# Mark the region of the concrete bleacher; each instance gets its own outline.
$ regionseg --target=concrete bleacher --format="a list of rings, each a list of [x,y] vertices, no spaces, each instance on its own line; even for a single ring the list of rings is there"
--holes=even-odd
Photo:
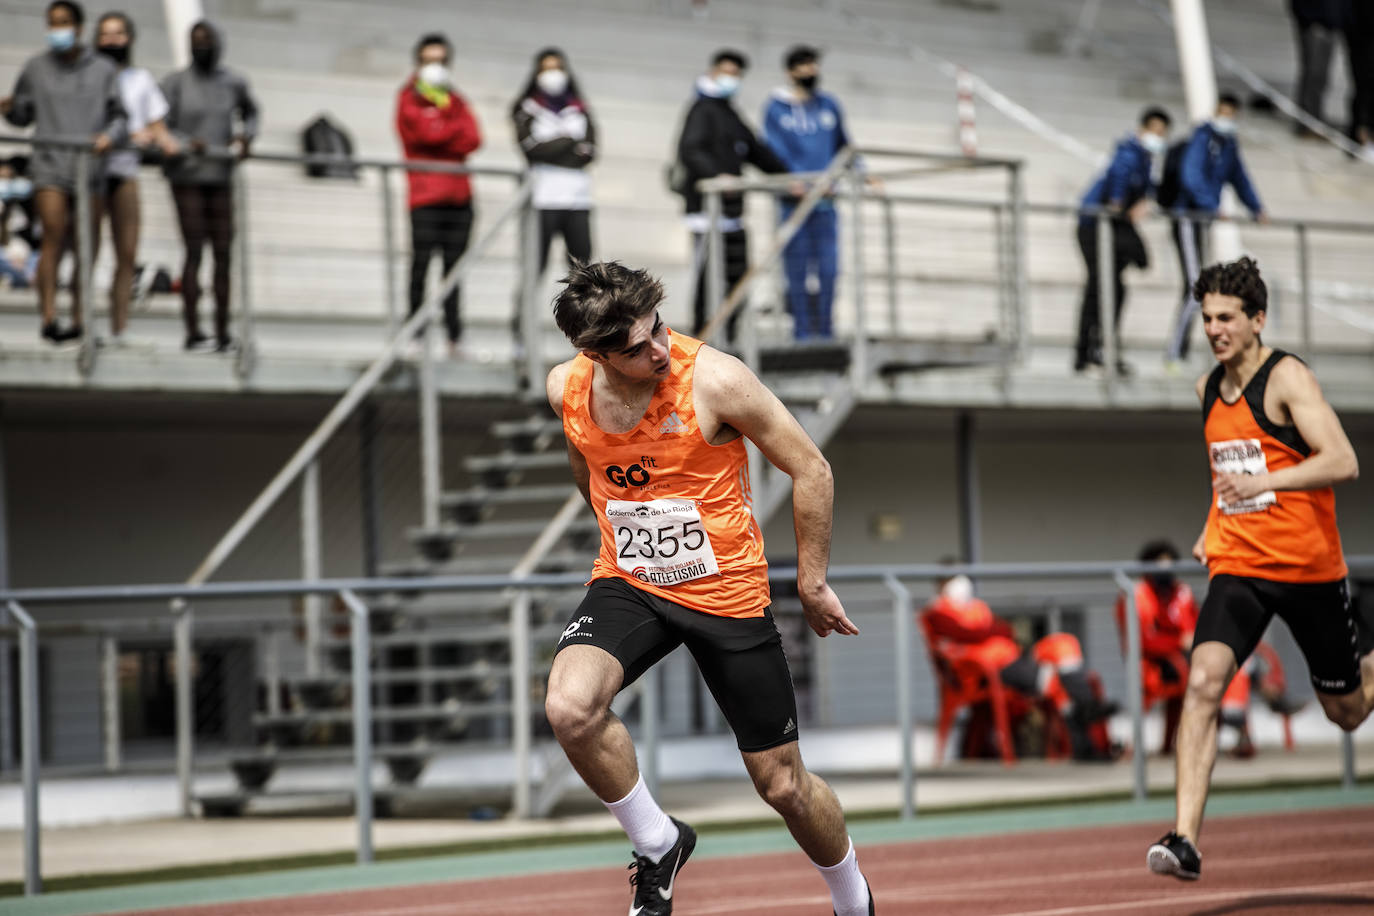
[[[392,120],[395,93],[409,68],[413,39],[422,32],[441,28],[453,38],[458,85],[475,107],[486,138],[475,165],[519,166],[507,113],[536,48],[553,43],[566,49],[599,121],[603,153],[595,172],[598,207],[594,225],[599,254],[646,266],[663,275],[670,289],[669,320],[685,324],[688,250],[677,201],[661,178],[693,80],[715,47],[737,45],[755,58],[739,104],[752,121],[779,75],[776,61],[796,41],[813,41],[826,49],[825,86],[843,99],[855,138],[867,145],[955,152],[955,94],[951,80],[908,50],[914,45],[965,66],[1064,133],[1104,154],[1146,103],[1161,102],[1185,120],[1172,34],[1144,3],[1104,4],[1079,56],[1065,50],[1082,4],[1073,0],[1030,0],[1014,3],[771,0],[710,4],[706,17],[691,16],[687,4],[592,0],[568,17],[541,0],[452,4],[418,0],[382,5],[336,0],[222,0],[204,5],[228,35],[227,63],[249,74],[264,111],[260,150],[298,151],[300,127],[324,110],[348,127],[361,157],[399,156]],[[338,339],[337,356],[359,359],[372,355],[388,316],[378,173],[366,171],[357,183],[307,180],[298,168],[258,162],[248,168],[251,293],[265,354],[309,354]],[[898,328],[909,336],[978,339],[995,320],[992,219],[986,215],[899,206]],[[1286,124],[1255,116],[1243,126],[1246,156],[1275,215],[1358,220],[1374,197],[1371,168],[1326,145],[1294,142]],[[1069,217],[1039,216],[1029,224],[1030,328],[1039,341],[1061,349],[1072,337],[1082,272]],[[979,102],[979,153],[1025,159],[1027,195],[1034,202],[1072,204],[1096,166]],[[1293,54],[1284,11],[1232,1],[1208,4],[1215,38],[1278,85],[1286,87]],[[515,233],[509,230],[466,284],[465,308],[484,353],[503,360],[515,282]],[[1176,268],[1163,223],[1149,228],[1154,265],[1134,282],[1125,327],[1128,343],[1151,348],[1166,335],[1176,291]],[[1362,256],[1364,238],[1319,237],[1322,255],[1314,266],[1318,293],[1339,308],[1365,308],[1373,285]],[[167,191],[151,172],[144,184],[146,260],[176,266],[180,249]],[[1280,302],[1296,300],[1297,272],[1290,231],[1245,229],[1242,239],[1267,265]],[[42,37],[39,17],[10,3],[1,6],[0,85],[6,85]],[[125,6],[140,25],[139,61],[160,75],[171,67],[160,2],[139,0]],[[890,314],[881,280],[880,211],[867,208],[868,327],[886,327]],[[29,323],[30,296],[0,293],[7,348],[38,348]],[[990,180],[938,176],[891,183],[892,191],[943,196],[987,193]],[[164,295],[135,321],[160,346],[176,346],[178,302]],[[1318,344],[1367,350],[1374,336],[1321,313],[1314,328]],[[479,178],[478,231],[507,198],[508,180]],[[750,205],[756,252],[768,237],[769,203],[757,195]],[[403,248],[407,238],[402,181],[396,177],[395,242]],[[406,265],[403,251],[393,267],[397,300],[405,297]],[[847,287],[837,308],[842,329],[853,326]],[[753,301],[768,310],[778,298],[770,286]],[[1334,74],[1331,111],[1344,91],[1344,74]],[[764,321],[765,332],[785,336],[785,321]]]

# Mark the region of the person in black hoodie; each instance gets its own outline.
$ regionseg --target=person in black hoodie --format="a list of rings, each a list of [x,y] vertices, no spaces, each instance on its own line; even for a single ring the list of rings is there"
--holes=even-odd
[[[768,173],[783,173],[789,169],[745,123],[731,104],[749,60],[739,51],[724,49],[713,55],[709,72],[696,81],[696,97],[686,115],[678,146],[678,160],[685,175],[681,190],[684,200],[687,225],[692,234],[693,265],[696,287],[693,330],[699,335],[709,319],[705,268],[708,251],[708,219],[702,194],[695,187],[697,180],[724,175],[740,176],[745,161]],[[744,194],[723,194],[721,227],[723,234],[726,293],[744,276],[748,268],[747,237],[743,226]],[[728,323],[727,335],[733,342],[738,310]]]

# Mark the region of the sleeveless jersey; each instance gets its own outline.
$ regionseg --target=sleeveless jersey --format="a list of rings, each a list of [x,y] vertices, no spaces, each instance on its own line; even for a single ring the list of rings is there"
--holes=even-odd
[[[669,374],[659,385],[637,427],[619,436],[602,430],[590,416],[590,398],[595,363],[579,354],[566,379],[563,403],[563,426],[569,442],[585,457],[590,473],[589,494],[600,525],[601,550],[594,564],[592,578],[618,577],[642,590],[684,606],[718,616],[745,618],[762,616],[771,602],[762,534],[753,516],[746,447],[742,437],[721,446],[709,445],[702,436],[694,410],[693,386],[696,357],[702,341],[671,333]]]
[[[1205,544],[1210,575],[1226,574],[1285,582],[1329,582],[1344,578],[1347,572],[1337,527],[1333,489],[1327,487],[1308,491],[1265,492],[1246,500],[1224,505],[1213,490]],[[1273,423],[1264,412],[1264,393],[1273,367],[1288,354],[1276,349],[1257,371],[1235,403],[1227,404],[1219,394],[1225,367],[1217,366],[1206,383],[1203,408],[1205,434],[1213,476],[1222,473],[1262,474],[1293,466],[1305,459],[1312,451],[1294,426]]]

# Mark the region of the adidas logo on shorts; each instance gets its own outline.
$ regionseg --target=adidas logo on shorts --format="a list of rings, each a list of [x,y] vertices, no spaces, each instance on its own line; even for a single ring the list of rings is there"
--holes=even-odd
[[[796,731],[797,729],[794,719],[790,718],[783,730],[784,735],[790,734]]]
[[[663,435],[671,433],[684,433],[688,431],[688,427],[680,418],[675,409],[670,415],[663,420],[659,428],[659,434]]]

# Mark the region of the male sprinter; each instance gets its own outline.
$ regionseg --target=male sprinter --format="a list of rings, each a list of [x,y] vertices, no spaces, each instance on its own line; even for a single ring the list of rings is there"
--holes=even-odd
[[[1199,833],[1217,747],[1218,706],[1228,682],[1255,647],[1275,613],[1284,619],[1305,657],[1312,683],[1327,717],[1347,731],[1354,730],[1374,708],[1374,628],[1354,618],[1345,586],[1346,568],[1337,528],[1332,485],[1355,479],[1359,471],[1354,450],[1311,371],[1296,356],[1263,345],[1259,335],[1266,324],[1267,291],[1255,261],[1245,258],[1203,269],[1193,291],[1200,303],[1205,332],[1219,365],[1197,383],[1213,479],[1213,496],[1206,525],[1192,552],[1209,567],[1210,583],[1195,631],[1186,693],[1177,738],[1176,827],[1147,851],[1150,871],[1192,881],[1200,877]]]
[[[760,795],[782,815],[791,833],[827,882],[837,916],[875,913],[838,801],[827,784],[804,768],[797,744],[796,704],[790,674],[772,615],[762,536],[752,514],[745,437],[792,479],[800,596],[808,623],[818,635],[859,633],[826,581],[832,521],[833,482],[828,462],[787,410],[743,363],[698,341],[670,332],[658,314],[664,289],[649,273],[606,261],[573,268],[554,304],[555,322],[581,354],[548,373],[548,400],[562,418],[573,475],[601,524],[601,547],[588,592],[561,636],[550,674],[546,704],[547,718],[574,768],[622,825],[634,847],[631,916],[671,914],[675,877],[693,850],[697,837],[690,826],[668,816],[652,798],[638,771],[634,747],[625,726],[609,710],[613,697],[682,643],[688,647],[737,739],[744,763]]]

